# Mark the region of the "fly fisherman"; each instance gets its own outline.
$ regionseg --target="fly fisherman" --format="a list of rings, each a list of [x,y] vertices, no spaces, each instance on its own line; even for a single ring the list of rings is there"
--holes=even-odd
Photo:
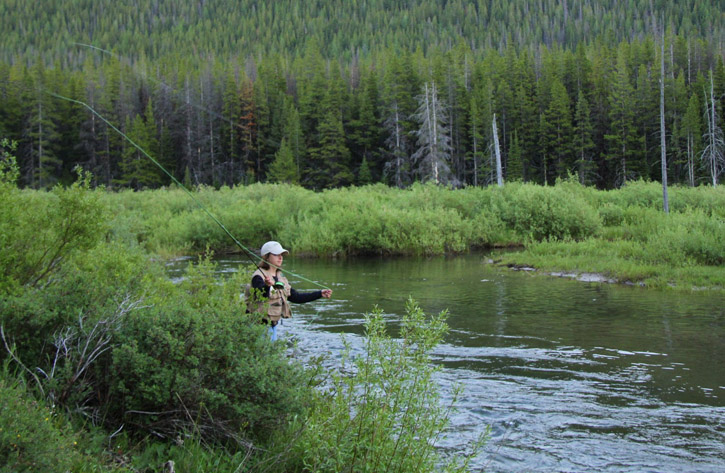
[[[269,302],[266,314],[263,319],[264,323],[270,325],[269,331],[272,342],[277,340],[277,326],[283,318],[290,318],[292,313],[288,302],[300,303],[311,302],[322,297],[330,299],[332,292],[329,288],[305,293],[301,293],[292,288],[280,269],[283,263],[283,259],[289,252],[282,247],[280,243],[273,241],[269,241],[262,246],[260,253],[263,260],[259,267],[253,274],[251,284],[252,290],[266,298]],[[259,303],[258,308],[259,313],[263,310],[263,304]]]

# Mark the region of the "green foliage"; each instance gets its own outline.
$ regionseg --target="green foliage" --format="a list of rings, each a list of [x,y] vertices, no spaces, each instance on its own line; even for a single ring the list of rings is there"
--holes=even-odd
[[[17,142],[8,140],[7,138],[3,138],[0,141],[0,185],[2,188],[0,191],[4,193],[8,191],[6,187],[15,185],[19,175],[16,159],[13,154],[17,148]]]
[[[158,442],[142,443],[135,447],[131,462],[135,471],[151,473],[170,469],[172,462],[175,473],[187,473],[210,472],[228,473],[252,471],[257,464],[257,459],[250,456],[247,450],[230,451],[226,449],[205,445],[198,435],[188,435],[171,442]]]
[[[568,48],[600,36],[615,41],[649,34],[653,19],[665,15],[679,34],[697,38],[722,30],[724,21],[719,2],[713,1],[654,2],[654,6],[646,0],[634,0],[623,6],[614,0],[582,3],[574,12],[554,0],[518,2],[514,8],[504,2],[445,2],[430,0],[414,2],[371,0],[362,7],[359,3],[339,0],[283,1],[260,5],[248,0],[238,2],[220,1],[205,3],[200,7],[193,2],[179,2],[175,6],[143,0],[134,5],[119,4],[103,8],[95,4],[81,5],[52,1],[40,17],[30,5],[10,3],[13,9],[4,15],[5,23],[25,26],[7,31],[2,43],[3,59],[10,60],[22,53],[20,60],[40,54],[50,64],[54,59],[83,63],[75,46],[72,57],[66,57],[73,41],[88,41],[98,47],[118,50],[120,54],[147,57],[176,53],[180,62],[213,50],[225,56],[303,51],[306,45],[313,41],[322,46],[326,57],[352,56],[378,50],[382,46],[391,45],[412,50],[419,46],[424,50],[442,49],[461,40],[468,44],[503,44],[512,36],[521,47],[542,43],[549,45],[557,41]],[[334,25],[329,24],[328,18],[338,18]],[[293,34],[303,30],[306,35]],[[25,31],[36,32],[28,36]]]
[[[722,207],[725,203],[725,193],[716,189],[677,187],[671,189],[671,211],[668,215],[660,211],[661,185],[635,180],[620,190],[603,192],[579,186],[579,192],[570,181],[558,184],[597,208],[603,227],[599,232],[580,242],[564,241],[545,241],[529,245],[523,253],[506,255],[502,259],[509,264],[529,264],[545,270],[561,270],[599,272],[622,281],[634,281],[657,287],[674,286],[685,289],[696,287],[716,289],[725,287],[725,278],[721,270],[725,248],[722,236],[725,230]]]
[[[213,1],[200,6],[183,1],[173,8],[140,0],[138,9],[118,4],[108,8],[89,7],[79,16],[70,12],[80,7],[51,1],[38,27],[27,26],[39,22],[31,7],[14,5],[5,9],[7,24],[20,24],[35,34],[18,36],[19,28],[0,37],[6,57],[0,61],[0,133],[17,140],[21,187],[48,188],[55,182],[70,183],[75,165],[93,171],[96,183],[137,189],[158,187],[168,182],[149,159],[104,122],[120,129],[185,185],[232,186],[260,181],[299,182],[312,190],[367,183],[366,162],[373,182],[385,179],[399,187],[431,177],[425,169],[435,162],[450,168],[455,185],[486,185],[491,179],[491,119],[498,116],[502,156],[508,180],[545,183],[578,171],[581,182],[611,189],[636,178],[660,179],[656,142],[658,107],[656,84],[658,67],[649,26],[653,17],[678,18],[664,38],[670,51],[665,80],[668,175],[672,183],[702,184],[708,173],[696,158],[703,147],[702,78],[714,69],[719,87],[725,14],[711,2],[666,2],[651,7],[646,0],[634,0],[624,8],[612,0],[584,6],[573,16],[557,1],[525,2],[526,7],[503,8],[501,2],[370,2],[310,1],[282,1],[260,7],[249,2]],[[416,154],[415,131],[423,138],[431,133],[414,123],[415,101],[425,83],[439,85],[436,123],[445,114],[450,132],[441,129],[429,137],[429,153]],[[65,101],[44,91],[83,101],[103,116],[102,120],[77,103]],[[530,27],[537,19],[546,25],[545,34]],[[89,24],[102,25],[103,36],[87,29]],[[627,16],[634,10],[643,16],[633,24]],[[438,158],[422,167],[414,158]],[[305,36],[290,35],[297,27],[304,24]],[[333,29],[326,18],[337,18]]]
[[[187,279],[177,286],[169,282],[159,266],[149,272],[147,258],[140,253],[133,254],[118,247],[110,249],[103,247],[86,254],[88,258],[66,265],[54,284],[42,289],[29,287],[24,294],[4,299],[0,309],[5,333],[15,345],[15,356],[29,369],[43,374],[39,381],[41,391],[59,405],[70,410],[82,410],[110,427],[125,424],[128,432],[136,434],[152,431],[172,437],[197,429],[204,441],[239,442],[247,438],[263,438],[290,414],[301,411],[304,399],[302,371],[282,357],[281,347],[269,343],[263,325],[245,315],[238,295],[249,276],[241,273],[219,285],[208,262],[190,267]]]
[[[295,184],[298,182],[297,171],[292,150],[285,139],[283,139],[279,150],[275,155],[275,159],[271,165],[268,174],[268,178],[270,182],[277,182],[282,183]]]
[[[108,388],[107,414],[109,421],[129,423],[143,430],[149,430],[173,437],[181,431],[197,431],[207,440],[227,441],[263,437],[276,428],[288,415],[301,412],[303,378],[300,370],[287,362],[278,345],[270,344],[265,334],[265,327],[246,315],[238,300],[244,275],[222,285],[216,283],[211,265],[203,263],[189,269],[187,277],[179,287],[149,300],[150,306],[130,314],[117,338],[109,364],[103,371],[102,385]]]
[[[90,190],[91,176],[79,170],[77,182],[66,188],[57,186],[49,193],[26,193],[4,183],[0,190],[3,203],[0,213],[0,292],[12,287],[27,285],[35,286],[48,280],[58,269],[62,262],[74,253],[93,247],[103,237],[106,226],[105,217],[106,210],[100,202],[101,190]]]
[[[564,187],[543,187],[524,184],[509,184],[494,195],[493,205],[503,222],[524,238],[536,241],[540,241],[548,239],[582,239],[597,234],[601,227],[601,221],[598,213],[590,204],[580,197],[570,194]]]
[[[438,369],[431,364],[430,355],[447,331],[445,312],[429,319],[413,301],[409,299],[398,341],[387,334],[385,321],[381,311],[376,309],[366,317],[365,327],[366,333],[364,352],[353,355],[348,344],[343,352],[341,365],[323,387],[321,395],[306,420],[292,425],[291,431],[295,438],[290,447],[283,469],[289,471],[337,472],[342,471],[370,472],[385,471],[418,472],[447,471],[465,471],[469,457],[444,463],[435,446],[435,441],[444,433],[457,399],[457,392],[450,406],[443,406],[434,376]],[[282,436],[281,442],[290,440]]]
[[[45,406],[42,402],[38,402],[20,383],[5,373],[0,378],[0,470],[11,472],[34,472],[63,473],[76,470],[81,461],[78,444],[78,438],[65,422],[64,418]]]

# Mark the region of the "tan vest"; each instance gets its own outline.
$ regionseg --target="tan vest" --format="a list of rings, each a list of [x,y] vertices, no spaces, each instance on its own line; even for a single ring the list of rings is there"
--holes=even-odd
[[[279,272],[277,276],[278,281],[284,283],[284,288],[274,287],[270,287],[267,310],[267,314],[265,318],[273,322],[277,322],[282,318],[290,318],[292,315],[288,299],[291,293],[291,287],[287,279]],[[260,268],[255,271],[252,276],[253,278],[258,275],[264,279],[266,274],[274,279],[274,273],[272,272],[277,270],[273,268],[267,271]],[[264,313],[265,301],[256,301],[255,312]]]

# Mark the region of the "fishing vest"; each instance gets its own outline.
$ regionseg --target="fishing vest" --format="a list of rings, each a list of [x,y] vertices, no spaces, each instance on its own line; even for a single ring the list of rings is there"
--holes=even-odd
[[[277,281],[284,283],[284,288],[280,288],[270,287],[268,301],[266,316],[265,318],[275,324],[282,318],[290,318],[292,315],[288,299],[291,293],[291,287],[287,279],[278,272]],[[251,301],[253,310],[258,313],[264,313],[265,301]],[[274,277],[271,273],[266,273],[263,269],[258,269],[253,273],[252,278],[258,275],[263,278],[267,275]]]

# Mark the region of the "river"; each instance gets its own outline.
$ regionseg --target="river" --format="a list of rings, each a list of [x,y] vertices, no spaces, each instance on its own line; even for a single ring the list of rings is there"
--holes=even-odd
[[[320,260],[286,258],[284,267],[333,288],[333,299],[295,306],[295,316],[280,328],[281,337],[297,338],[300,357],[339,352],[342,334],[360,348],[364,315],[376,305],[381,308],[394,332],[403,313],[406,299],[411,295],[429,315],[448,309],[450,332],[433,357],[443,368],[438,379],[445,394],[458,382],[465,390],[452,421],[450,433],[440,446],[453,454],[490,425],[491,435],[474,466],[489,472],[725,472],[725,295],[706,293],[681,293],[602,283],[590,283],[509,270],[486,263],[488,255],[472,254],[456,257]],[[220,272],[233,271],[249,262],[220,258]],[[292,285],[300,291],[315,287],[288,273]]]

